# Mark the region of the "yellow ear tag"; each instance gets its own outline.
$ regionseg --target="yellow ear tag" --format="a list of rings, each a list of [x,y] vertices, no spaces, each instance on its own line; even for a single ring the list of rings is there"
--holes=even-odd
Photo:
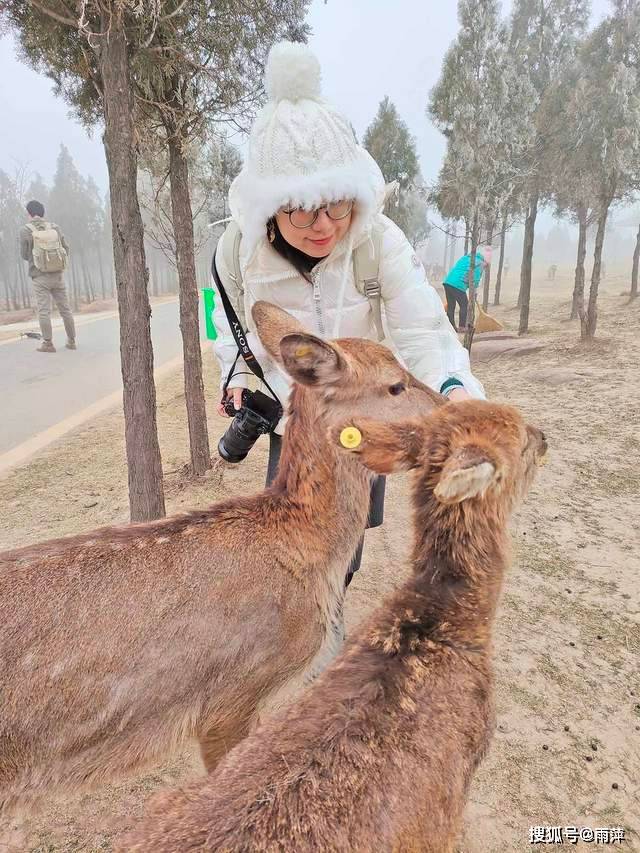
[[[312,352],[312,348],[307,345],[300,345],[295,351],[295,357],[300,358],[307,356]]]
[[[345,449],[353,449],[358,447],[362,441],[362,433],[355,427],[345,427],[341,432],[339,437],[340,443]]]

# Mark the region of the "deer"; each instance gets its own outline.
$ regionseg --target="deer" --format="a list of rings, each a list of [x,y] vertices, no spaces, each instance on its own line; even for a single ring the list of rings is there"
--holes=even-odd
[[[372,474],[354,459],[341,454],[329,437],[330,426],[349,411],[396,420],[433,411],[447,401],[411,376],[384,345],[359,339],[325,340],[310,334],[287,312],[264,302],[254,304],[252,320],[265,349],[293,380],[279,472],[271,488],[252,496],[233,497],[206,508],[155,521],[114,526],[0,553],[0,812],[36,805],[45,794],[93,787],[137,771],[196,739],[206,772],[262,718],[285,704],[324,668],[341,647],[345,571],[365,529]]]
[[[364,467],[381,474],[412,470],[414,537],[411,574],[348,639],[342,652],[297,700],[270,717],[222,760],[213,774],[174,790],[163,791],[150,801],[146,818],[116,843],[119,853],[176,853],[184,851],[275,853],[279,851],[338,853],[453,853],[470,782],[491,741],[494,728],[492,658],[492,626],[509,551],[507,525],[511,511],[525,493],[546,450],[546,438],[512,408],[483,401],[461,401],[439,408],[430,416],[393,424],[355,416],[332,430],[334,441],[340,441]]]

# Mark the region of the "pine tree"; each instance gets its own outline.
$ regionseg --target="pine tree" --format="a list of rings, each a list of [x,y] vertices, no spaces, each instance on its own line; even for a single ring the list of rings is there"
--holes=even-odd
[[[380,103],[376,116],[364,134],[363,144],[380,167],[386,182],[397,181],[399,186],[397,197],[389,200],[387,206],[388,215],[395,221],[414,245],[424,237],[427,228],[426,217],[426,207],[420,196],[416,191],[416,185],[420,183],[419,161],[414,141],[405,122],[401,119],[394,104],[386,96]]]
[[[469,227],[471,266],[468,280],[473,283],[475,258],[483,227],[490,243],[496,216],[523,181],[522,154],[532,143],[531,85],[518,74],[506,45],[506,34],[499,21],[497,0],[458,0],[458,14],[460,27],[457,38],[446,54],[440,79],[432,91],[428,109],[434,122],[447,138],[447,151],[434,197],[442,215],[447,218],[464,219]],[[469,286],[470,303],[465,346],[470,347],[472,342],[475,310],[475,287]]]
[[[594,257],[587,309],[580,312],[582,340],[593,340],[597,326],[597,306],[603,248],[610,208],[613,204],[630,199],[640,186],[640,66],[638,50],[638,35],[640,31],[640,3],[636,0],[614,0],[614,11],[592,33],[580,51],[582,103],[582,141],[594,180],[595,190],[592,203],[597,227],[594,248]]]
[[[594,220],[593,202],[597,191],[591,160],[590,141],[585,138],[583,133],[585,82],[581,77],[581,66],[577,59],[561,71],[560,77],[550,85],[542,102],[539,114],[546,133],[548,161],[548,181],[550,188],[548,199],[553,203],[556,216],[561,217],[567,216],[578,225],[578,243],[570,320],[577,318],[583,309],[584,297],[587,230]]]
[[[518,74],[530,82],[532,89],[532,105],[535,110],[536,134],[529,148],[523,155],[523,162],[526,166],[527,180],[523,188],[523,206],[526,211],[519,303],[521,307],[519,333],[524,334],[528,331],[531,289],[532,263],[536,220],[540,203],[550,189],[548,165],[551,157],[548,147],[548,139],[542,119],[544,112],[542,105],[546,94],[562,75],[564,70],[574,59],[577,46],[586,29],[589,12],[589,0],[515,0],[511,20],[509,51],[516,63]]]
[[[274,0],[254,6],[233,0],[193,0],[189,3],[164,0],[165,14],[158,16],[152,34],[137,51],[134,66],[136,83],[142,95],[137,106],[144,138],[149,139],[148,131],[156,131],[156,139],[150,140],[153,146],[159,142],[167,149],[172,228],[179,285],[180,326],[183,341],[185,393],[190,444],[192,473],[201,476],[211,465],[202,374],[192,200],[190,196],[189,151],[193,144],[205,144],[210,116],[249,122],[253,114],[253,107],[246,94],[257,87],[270,44],[284,36],[305,39],[307,32],[303,20],[309,0]]]
[[[23,286],[23,262],[19,253],[19,232],[26,219],[26,213],[20,197],[17,181],[0,169],[0,275],[3,285],[3,295],[6,311],[27,307],[29,303],[26,298],[28,291]]]
[[[39,200],[47,209],[50,190],[40,174],[36,173],[33,177],[30,183],[26,193],[28,200]]]
[[[135,0],[86,0],[77,6],[52,0],[25,1],[5,0],[0,8],[0,22],[5,23],[15,32],[26,61],[53,79],[57,91],[69,101],[88,126],[104,120],[104,141],[109,177],[114,263],[118,300],[126,448],[129,478],[130,517],[137,522],[162,517],[165,511],[161,460],[157,432],[148,282],[142,223],[136,191],[138,135],[135,128],[134,89],[131,64],[134,45],[144,43],[168,8],[165,3],[142,4]]]
[[[197,316],[198,306],[186,148],[205,128],[210,115],[246,125],[259,101],[259,80],[267,51],[277,38],[305,39],[307,32],[303,20],[309,0],[267,0],[255,7],[236,0],[156,0],[148,4],[133,0],[83,0],[78,15],[58,0],[4,0],[1,14],[16,31],[28,62],[54,79],[57,91],[69,101],[89,127],[104,118],[104,138],[110,178],[110,198],[125,393],[125,426],[132,518],[153,518],[164,513],[159,447],[157,440],[147,272],[142,222],[137,195],[137,146],[159,134],[169,150],[173,225],[181,283],[180,320],[185,354],[185,385],[192,452],[192,470],[197,473],[207,467],[209,457]],[[144,412],[144,417],[133,418],[133,412]],[[135,348],[127,341],[136,338]]]

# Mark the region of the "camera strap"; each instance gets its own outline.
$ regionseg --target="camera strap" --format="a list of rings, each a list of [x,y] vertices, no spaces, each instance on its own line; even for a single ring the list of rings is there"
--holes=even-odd
[[[263,370],[249,346],[246,334],[224,287],[217,268],[214,250],[211,267],[212,275],[222,301],[223,307],[238,349],[238,353],[224,384],[225,392],[234,373],[238,358],[241,355],[248,367],[265,386],[277,402],[282,405],[278,397],[265,379]]]

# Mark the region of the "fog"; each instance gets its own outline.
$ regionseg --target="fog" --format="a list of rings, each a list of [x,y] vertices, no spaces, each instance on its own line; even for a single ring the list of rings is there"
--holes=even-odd
[[[457,30],[456,3],[419,0],[313,0],[308,19],[313,31],[310,41],[322,64],[324,94],[349,116],[360,138],[373,118],[380,100],[387,94],[396,105],[415,138],[423,175],[427,182],[435,181],[445,149],[444,138],[432,125],[425,112],[429,92],[439,75],[443,57]],[[31,174],[38,173],[50,183],[61,142],[66,144],[83,176],[91,175],[104,192],[109,184],[99,127],[88,135],[62,100],[54,96],[51,81],[20,63],[12,37],[0,38],[0,78],[4,83],[0,95],[3,131],[0,137],[0,168],[10,173],[21,167]],[[547,210],[540,215],[536,241],[536,263],[570,263],[576,234],[569,224],[556,222]],[[634,215],[631,211],[614,211],[612,235],[607,239],[606,256],[619,252],[629,257],[633,249]],[[608,0],[592,0],[593,24],[609,11]],[[517,257],[518,234],[512,234],[512,264]],[[434,261],[438,253],[438,233],[432,233]],[[231,140],[243,150],[243,139],[238,136]],[[505,3],[502,12],[509,12],[510,3]]]

